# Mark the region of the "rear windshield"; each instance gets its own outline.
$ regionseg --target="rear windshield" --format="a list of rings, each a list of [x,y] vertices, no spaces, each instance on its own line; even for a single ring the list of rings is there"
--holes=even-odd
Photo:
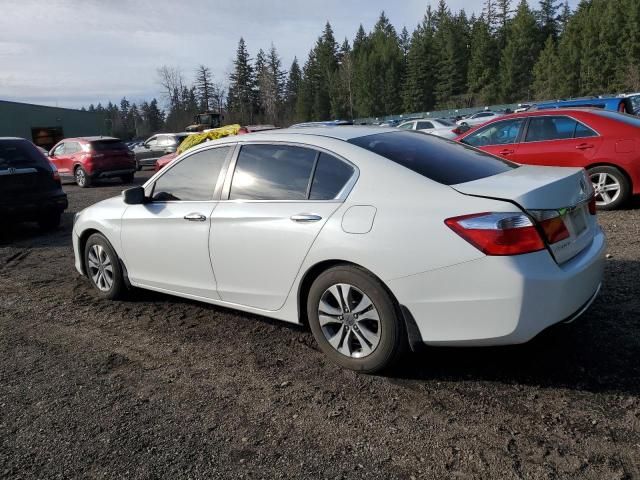
[[[49,163],[45,156],[30,142],[23,140],[0,140],[0,170],[5,170],[11,168],[38,167],[48,167]]]
[[[438,118],[437,121],[438,122],[441,124],[448,126],[453,126],[456,125],[452,122],[446,119],[440,118]]]
[[[94,141],[90,142],[93,151],[121,150],[128,150],[128,147],[123,142],[119,140],[114,139],[112,140],[104,140]]]
[[[617,112],[605,110],[591,112],[597,115],[608,118],[612,120],[619,121],[632,126],[636,127],[640,127],[640,118],[636,116],[628,114]]]
[[[418,132],[398,131],[365,136],[351,139],[349,142],[384,157],[434,181],[447,185],[453,185],[472,181],[502,173],[518,167],[517,165],[461,144]]]
[[[627,108],[631,114],[636,115],[640,115],[640,94],[635,94],[637,95],[631,95],[627,98],[629,106]]]

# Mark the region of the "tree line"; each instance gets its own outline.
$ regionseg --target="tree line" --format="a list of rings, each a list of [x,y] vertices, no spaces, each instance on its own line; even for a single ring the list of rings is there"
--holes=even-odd
[[[566,0],[540,0],[533,9],[526,0],[484,0],[481,13],[468,16],[464,10],[452,11],[444,0],[440,0],[435,8],[428,6],[423,17],[411,33],[405,26],[399,33],[382,11],[372,30],[367,32],[361,24],[353,39],[337,43],[331,26],[328,22],[301,65],[296,57],[286,71],[274,44],[252,57],[244,39],[240,38],[226,88],[219,82],[214,82],[210,70],[202,65],[198,68],[193,85],[187,85],[179,69],[164,66],[157,71],[162,88],[167,111],[159,110],[157,100],[139,105],[108,105],[106,109],[114,123],[131,132],[131,125],[142,125],[144,129],[183,130],[196,112],[208,109],[225,111],[226,121],[246,124],[269,123],[281,126],[303,121],[357,118],[525,101],[636,91],[640,91],[640,2],[636,0],[581,0],[574,12]]]

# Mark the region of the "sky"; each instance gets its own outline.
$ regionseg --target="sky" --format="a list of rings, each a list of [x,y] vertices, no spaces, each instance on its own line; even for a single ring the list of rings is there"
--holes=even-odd
[[[267,50],[273,42],[281,56],[286,70],[296,55],[302,65],[328,20],[340,44],[345,37],[352,40],[360,24],[369,32],[383,9],[399,32],[405,24],[410,32],[421,20],[428,4],[437,5],[437,0],[224,0],[0,0],[3,13],[0,17],[0,99],[72,108],[111,101],[117,104],[123,96],[134,102],[161,96],[156,71],[162,65],[180,68],[189,82],[198,64],[209,66],[216,80],[226,83],[240,36],[244,37],[252,57],[261,48]],[[452,12],[464,8],[468,14],[481,12],[483,0],[446,0]],[[570,4],[574,7],[578,0],[571,0]]]

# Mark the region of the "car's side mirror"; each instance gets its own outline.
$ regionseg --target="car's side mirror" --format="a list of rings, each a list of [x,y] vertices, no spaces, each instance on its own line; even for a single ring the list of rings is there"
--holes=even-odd
[[[123,191],[122,194],[125,204],[132,205],[137,205],[144,204],[146,200],[144,187],[138,186],[136,187],[130,188]]]

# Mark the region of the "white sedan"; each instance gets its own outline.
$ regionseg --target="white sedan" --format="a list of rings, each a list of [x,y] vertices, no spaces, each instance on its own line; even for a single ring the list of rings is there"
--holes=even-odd
[[[310,326],[321,350],[337,364],[359,371],[375,372],[390,364],[407,345],[500,345],[526,342],[550,325],[575,319],[591,304],[600,289],[606,241],[595,217],[593,190],[582,169],[519,166],[464,145],[392,128],[360,127],[312,127],[305,129],[278,130],[211,141],[186,152],[142,185],[79,212],[74,220],[73,239],[76,269],[88,278],[101,297],[116,299],[131,285]]]
[[[485,123],[498,117],[504,116],[504,114],[496,112],[488,111],[482,111],[474,114],[467,118],[456,121],[457,125],[461,125],[465,124],[471,127],[480,125]]]
[[[412,120],[404,122],[398,125],[399,129],[419,131],[448,139],[452,139],[458,136],[460,134],[453,132],[457,125],[445,119],[419,119],[417,120]]]

